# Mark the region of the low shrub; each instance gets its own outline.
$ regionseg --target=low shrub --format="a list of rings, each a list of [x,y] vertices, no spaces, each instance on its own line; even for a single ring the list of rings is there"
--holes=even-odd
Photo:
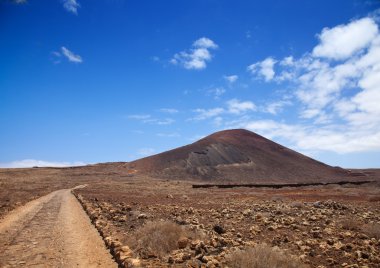
[[[380,202],[380,196],[372,196],[368,198],[368,201],[371,202]]]
[[[355,230],[359,230],[361,225],[359,221],[351,217],[347,217],[341,220],[340,219],[340,224],[342,228],[342,229],[347,230],[351,230],[351,231]]]
[[[370,238],[373,238],[380,239],[380,224],[378,223],[371,223],[367,224],[362,228],[363,232],[367,234]]]
[[[239,250],[234,252],[227,256],[227,261],[228,267],[233,268],[297,268],[304,268],[308,267],[299,260],[294,257],[290,256],[279,249],[271,247],[265,244],[261,244],[252,248],[248,248],[244,250]]]
[[[139,252],[140,256],[144,258],[151,255],[161,258],[163,257],[172,251],[179,248],[178,243],[181,238],[185,238],[194,239],[202,237],[202,235],[195,231],[190,230],[173,222],[169,221],[154,221],[152,222],[148,222],[143,226],[136,231],[129,239],[128,243],[134,251]]]
[[[290,207],[295,208],[303,208],[304,206],[305,205],[301,202],[295,201],[293,203],[292,201],[289,205]]]

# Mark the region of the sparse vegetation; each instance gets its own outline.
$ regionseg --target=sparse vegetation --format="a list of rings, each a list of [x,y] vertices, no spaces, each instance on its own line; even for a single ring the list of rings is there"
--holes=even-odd
[[[290,207],[297,208],[303,208],[304,206],[304,204],[303,203],[298,201],[293,201],[295,202],[291,202],[289,205]]]
[[[346,217],[340,221],[340,226],[341,224],[342,229],[347,230],[359,230],[361,225],[355,218],[350,217]]]
[[[134,236],[134,244],[132,241],[132,247],[137,250],[145,249],[147,254],[152,254],[161,257],[165,255],[178,247],[177,243],[180,237],[184,235],[184,231],[182,227],[172,222],[168,221],[157,221],[155,222],[149,222],[138,230]]]
[[[367,224],[363,227],[363,231],[371,238],[373,238],[380,239],[380,223],[369,223],[371,224]]]
[[[377,267],[380,262],[379,241],[374,239],[379,236],[379,208],[377,203],[368,202],[368,197],[379,196],[379,189],[370,185],[362,185],[350,188],[314,187],[271,189],[267,188],[195,189],[191,187],[193,182],[168,181],[136,174],[132,177],[125,178],[116,173],[106,173],[95,167],[61,169],[43,168],[23,170],[5,170],[0,173],[0,182],[3,190],[0,194],[1,212],[7,210],[18,202],[24,202],[53,190],[57,187],[66,188],[91,182],[88,187],[74,190],[83,197],[84,206],[96,227],[105,240],[109,240],[109,246],[121,267],[131,267],[137,263],[142,267],[230,267],[233,255],[251,256],[241,249],[253,250],[254,245],[266,245],[279,247],[274,249],[281,256],[286,256],[287,263],[280,267],[302,267],[301,261],[311,267],[343,267],[342,264],[357,264],[361,267]],[[248,259],[235,257],[236,263],[249,263],[253,259]],[[217,225],[223,227],[224,232],[218,233],[213,229]],[[272,201],[272,196],[280,196],[284,202]],[[271,264],[267,267],[277,267]],[[166,198],[171,195],[175,198]]]
[[[380,196],[372,196],[368,198],[368,201],[371,202],[380,202]]]
[[[155,221],[153,222],[148,222],[138,230],[130,239],[130,243],[133,249],[138,252],[143,256],[147,255],[160,257],[160,259],[172,251],[179,248],[178,242],[182,239],[190,238],[194,238],[198,235],[193,231],[189,230],[173,222],[169,221]]]
[[[290,256],[282,251],[276,247],[271,247],[265,244],[261,244],[252,248],[248,248],[244,250],[240,250],[236,251],[228,256],[228,267],[233,268],[269,268],[267,267],[276,268],[302,268],[307,266],[294,257]]]

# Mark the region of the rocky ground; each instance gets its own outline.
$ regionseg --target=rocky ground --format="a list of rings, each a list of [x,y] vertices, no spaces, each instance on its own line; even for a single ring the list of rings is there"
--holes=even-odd
[[[364,186],[335,186],[270,189],[237,188],[231,189],[192,189],[190,182],[180,182],[153,180],[145,178],[132,177],[127,180],[94,185],[75,191],[78,197],[108,246],[116,257],[120,265],[127,267],[141,266],[146,267],[226,267],[230,265],[231,256],[238,251],[264,244],[278,248],[294,260],[311,267],[380,267],[380,187],[376,184]],[[150,243],[155,240],[159,246]],[[161,232],[161,237],[156,236]]]
[[[80,184],[89,184],[86,188],[75,190],[75,193],[114,256],[121,266],[166,267],[253,267],[250,263],[240,264],[235,259],[252,259],[250,248],[259,249],[272,259],[282,256],[278,261],[288,260],[286,267],[300,267],[304,264],[310,267],[380,267],[380,185],[375,183],[359,186],[350,185],[338,186],[334,185],[311,187],[272,189],[267,188],[193,189],[191,181],[174,181],[154,179],[141,175],[131,174],[120,165],[102,165],[89,167],[61,169],[53,168],[18,169],[0,169],[0,220],[16,207],[20,207],[27,202],[59,189],[68,189]]]

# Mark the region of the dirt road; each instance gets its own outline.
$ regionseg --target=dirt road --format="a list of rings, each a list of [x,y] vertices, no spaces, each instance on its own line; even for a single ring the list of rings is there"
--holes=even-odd
[[[22,266],[29,267],[117,267],[110,254],[106,249],[103,242],[80,205],[69,189],[64,189],[49,194],[26,204],[26,205],[15,210],[5,217],[0,223],[0,267],[18,267]]]

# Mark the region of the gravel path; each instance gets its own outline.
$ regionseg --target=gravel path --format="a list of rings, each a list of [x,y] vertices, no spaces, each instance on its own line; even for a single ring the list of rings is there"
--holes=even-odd
[[[27,267],[117,267],[109,252],[107,251],[101,238],[93,226],[77,200],[72,194],[70,188],[53,192],[36,200],[32,201],[8,214],[0,223],[0,267],[18,267],[22,266]]]

